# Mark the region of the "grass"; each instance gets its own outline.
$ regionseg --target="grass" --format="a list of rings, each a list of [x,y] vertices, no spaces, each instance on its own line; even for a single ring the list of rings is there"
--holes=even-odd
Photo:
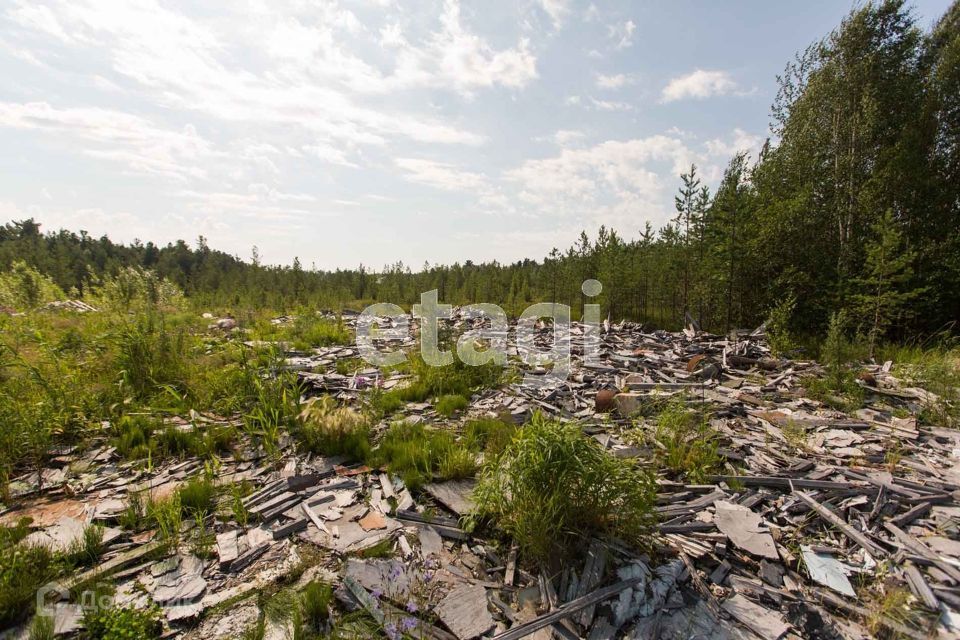
[[[483,418],[467,421],[464,426],[464,443],[467,448],[473,451],[483,452],[489,456],[494,456],[502,452],[511,441],[517,430],[516,425],[496,419]]]
[[[450,418],[466,409],[470,405],[467,398],[458,394],[449,394],[441,396],[437,400],[435,406],[437,413],[443,417]]]
[[[920,387],[938,396],[940,400],[925,404],[918,418],[925,424],[954,428],[960,425],[960,349],[953,340],[945,339],[931,347],[916,345],[888,345],[879,349],[878,360],[890,360],[894,362],[893,374],[900,378],[909,385]]]
[[[395,388],[389,391],[372,393],[369,399],[370,405],[376,415],[381,417],[390,415],[409,402],[424,402],[434,398],[438,399],[437,411],[444,415],[444,411],[450,411],[450,415],[467,407],[465,399],[478,390],[497,387],[503,380],[503,369],[493,363],[476,366],[467,365],[456,357],[452,364],[439,367],[430,366],[417,354],[409,354],[407,366],[413,377],[406,386]],[[454,399],[444,400],[443,412],[438,402],[449,396],[463,396],[463,402]]]
[[[312,399],[306,403],[299,417],[299,426],[295,432],[304,448],[316,454],[332,456],[344,456],[352,461],[365,461],[370,454],[370,427],[369,420],[361,414],[347,407],[339,407],[335,399],[328,396]]]
[[[474,497],[476,506],[471,525],[488,520],[511,536],[529,559],[539,561],[575,553],[587,538],[594,535],[611,535],[639,547],[649,546],[651,528],[654,522],[655,485],[653,476],[630,463],[610,456],[592,439],[586,436],[576,426],[548,420],[537,412],[529,424],[520,430],[501,454],[485,462]]]
[[[310,632],[319,633],[324,630],[330,617],[330,612],[333,601],[333,591],[332,586],[324,582],[312,581],[305,586],[300,595],[300,600],[304,624]]]
[[[211,480],[202,476],[196,476],[191,478],[177,490],[183,512],[192,514],[196,513],[209,514],[214,512],[218,493],[217,488]]]
[[[652,429],[641,427],[635,429],[627,434],[627,439],[637,445],[645,445],[654,450],[651,461],[658,467],[677,477],[696,483],[704,481],[706,477],[717,472],[721,465],[718,436],[702,413],[687,408],[685,397],[680,394],[663,404]]]
[[[393,423],[384,436],[378,448],[372,451],[370,459],[373,466],[386,467],[389,472],[400,477],[406,486],[412,489],[418,489],[424,484],[430,482],[441,461],[455,445],[452,435],[448,432],[428,429],[421,424],[414,424],[401,421]]]
[[[148,640],[160,638],[162,630],[160,609],[154,608],[143,610],[128,607],[111,607],[87,610],[83,620],[88,640]]]

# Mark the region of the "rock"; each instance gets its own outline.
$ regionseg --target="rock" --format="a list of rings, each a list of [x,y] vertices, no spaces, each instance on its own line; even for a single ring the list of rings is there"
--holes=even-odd
[[[644,395],[637,393],[619,393],[614,396],[613,401],[619,414],[623,416],[629,416],[639,411],[642,406]]]

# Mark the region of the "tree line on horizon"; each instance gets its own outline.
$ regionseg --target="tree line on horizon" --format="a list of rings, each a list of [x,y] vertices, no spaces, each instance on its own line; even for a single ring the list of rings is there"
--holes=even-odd
[[[820,334],[832,316],[842,311],[853,329],[874,339],[898,339],[952,330],[960,312],[960,0],[926,31],[902,0],[884,0],[855,8],[834,31],[798,54],[777,78],[778,90],[771,112],[771,137],[754,160],[742,152],[732,157],[715,192],[704,186],[694,166],[680,177],[674,220],[657,230],[647,223],[630,239],[602,226],[592,238],[585,231],[565,252],[555,248],[542,260],[425,266],[417,271],[399,262],[374,271],[366,267],[331,271],[305,270],[298,259],[290,266],[263,266],[255,255],[248,261],[210,248],[202,236],[193,248],[182,240],[165,246],[138,242],[128,245],[62,230],[45,234],[33,219],[0,225],[0,271],[22,262],[49,276],[63,291],[82,298],[93,282],[127,267],[148,269],[173,283],[199,304],[227,307],[258,306],[284,310],[307,305],[337,309],[379,300],[412,305],[422,292],[437,288],[442,303],[496,302],[514,315],[535,301],[570,303],[576,318],[584,299],[579,287],[586,278],[600,279],[605,289],[598,299],[607,315],[674,329],[688,316],[710,331],[756,326],[775,310],[788,318],[793,331]]]

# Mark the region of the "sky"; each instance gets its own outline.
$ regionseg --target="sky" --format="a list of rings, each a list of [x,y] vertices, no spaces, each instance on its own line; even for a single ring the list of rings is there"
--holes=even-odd
[[[797,51],[830,32],[853,7],[849,2],[814,0],[797,3],[759,1],[577,2],[570,0],[460,1],[341,0],[237,0],[221,4],[168,0],[0,0],[0,223],[33,217],[47,230],[63,228],[125,242],[207,238],[210,246],[250,260],[255,245],[263,262],[325,269],[382,266],[400,261],[416,270],[425,264],[539,258],[604,225],[631,239],[649,220],[656,228],[670,220],[680,173],[695,163],[706,185],[715,186],[731,156],[741,149],[755,154],[766,137],[777,75]],[[923,0],[912,5],[922,27],[930,26],[948,7],[948,0]]]

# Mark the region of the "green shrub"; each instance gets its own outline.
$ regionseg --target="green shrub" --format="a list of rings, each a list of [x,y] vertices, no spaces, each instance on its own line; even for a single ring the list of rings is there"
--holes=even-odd
[[[160,638],[163,629],[160,619],[161,615],[159,609],[153,608],[146,610],[142,610],[126,607],[111,607],[103,609],[88,611],[84,617],[84,624],[88,640],[147,640]]]
[[[797,299],[791,295],[778,301],[770,310],[765,323],[767,340],[773,355],[779,357],[784,355],[796,348],[796,342],[790,327]]]
[[[654,522],[655,484],[653,476],[634,467],[630,462],[612,457],[592,439],[584,435],[577,426],[550,421],[537,412],[528,425],[521,429],[501,455],[485,463],[474,497],[476,508],[471,525],[488,518],[514,539],[530,559],[544,561],[558,554],[565,555],[576,552],[588,536],[607,534],[638,546],[646,546],[649,541],[648,535]]]
[[[361,414],[351,409],[338,406],[336,400],[329,396],[309,399],[300,415],[300,425],[296,432],[305,449],[318,454],[332,456],[344,456],[351,460],[358,461],[366,460],[370,451],[370,432],[369,421]]]
[[[125,389],[137,400],[149,401],[166,389],[181,393],[186,391],[185,377],[186,338],[182,330],[173,336],[166,328],[162,318],[147,315],[121,329],[117,339],[117,351],[116,366]]]
[[[446,418],[452,417],[453,415],[466,409],[469,405],[468,399],[461,395],[445,395],[438,398],[436,402],[436,409],[437,413]]]
[[[299,412],[300,389],[295,375],[288,372],[282,372],[273,377],[265,379],[256,378],[255,384],[256,394],[252,408],[244,417],[245,427],[249,435],[259,440],[268,454],[273,455],[278,454],[279,440],[283,429],[294,425]]]

